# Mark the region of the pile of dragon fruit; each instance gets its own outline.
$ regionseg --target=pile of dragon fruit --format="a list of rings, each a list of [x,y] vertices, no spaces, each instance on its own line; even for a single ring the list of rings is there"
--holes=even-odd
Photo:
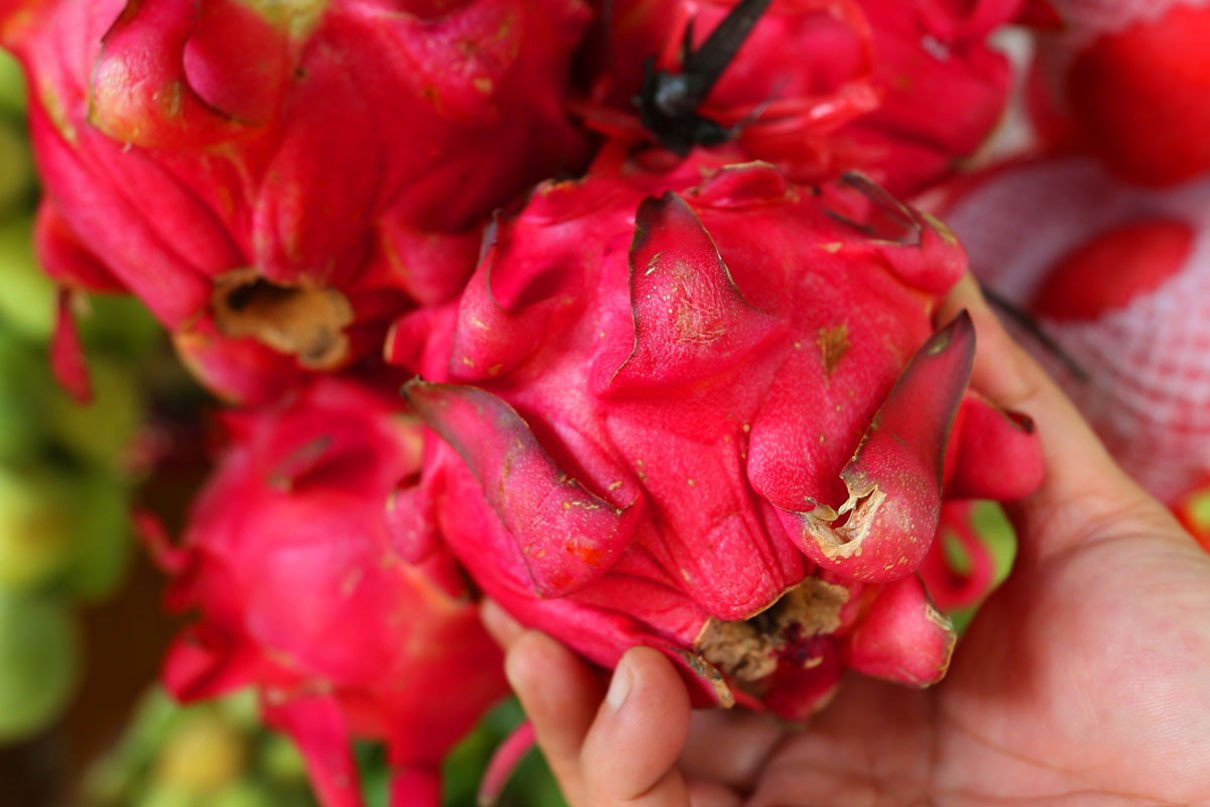
[[[1041,482],[1044,433],[968,386],[977,337],[969,317],[940,321],[941,302],[968,269],[1075,399],[1123,465],[1202,535],[1210,535],[1210,104],[1205,103],[1210,6],[1195,0],[0,0],[0,42],[21,60],[28,80],[32,137],[44,189],[36,232],[39,260],[60,289],[51,363],[65,387],[87,400],[91,380],[77,331],[91,295],[133,294],[157,317],[195,379],[222,402],[214,469],[179,537],[145,517],[149,547],[172,578],[167,607],[194,615],[165,658],[163,682],[185,702],[253,687],[265,721],[294,738],[325,807],[361,805],[353,742],[386,744],[395,806],[438,803],[440,763],[451,748],[507,690],[500,653],[478,619],[484,597],[607,670],[633,645],[657,647],[679,666],[698,706],[746,707],[797,722],[825,707],[847,670],[919,688],[942,680],[958,637],[945,611],[977,603],[990,589],[992,560],[971,524],[978,506],[1024,498]],[[959,565],[941,535],[956,536],[966,557]]]

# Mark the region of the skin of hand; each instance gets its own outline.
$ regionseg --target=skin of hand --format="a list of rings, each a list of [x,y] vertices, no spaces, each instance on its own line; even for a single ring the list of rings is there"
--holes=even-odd
[[[523,629],[491,602],[484,607],[485,621],[507,651],[506,670],[554,773],[572,807],[607,805],[873,805],[877,804],[1000,805],[1210,804],[1210,560],[1165,510],[1119,470],[1073,407],[1042,370],[1011,341],[968,276],[951,296],[937,320],[946,321],[964,307],[975,319],[978,345],[972,385],[1001,405],[1031,415],[1042,437],[1047,475],[1040,491],[1009,507],[1021,541],[1015,569],[1006,584],[990,597],[959,644],[947,679],[931,689],[913,690],[852,675],[845,679],[835,700],[803,727],[788,728],[758,714],[719,710],[692,712],[684,685],[670,662],[651,648],[633,648],[620,661],[607,690],[593,668],[549,637]]]

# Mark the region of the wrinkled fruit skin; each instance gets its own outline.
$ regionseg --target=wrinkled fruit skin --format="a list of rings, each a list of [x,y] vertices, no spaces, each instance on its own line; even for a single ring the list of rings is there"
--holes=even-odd
[[[390,507],[398,488],[418,471],[423,433],[414,419],[401,417],[396,404],[347,383],[323,379],[283,400],[276,408],[228,415],[231,442],[196,503],[181,547],[161,547],[166,564],[175,572],[169,607],[197,612],[199,618],[174,642],[164,667],[164,683],[178,699],[190,701],[253,685],[259,692],[266,722],[289,733],[303,752],[324,807],[351,807],[362,804],[352,752],[353,738],[384,740],[402,797],[394,805],[438,803],[437,769],[445,753],[506,690],[499,651],[483,630],[463,579],[446,555],[432,551],[423,563],[410,564],[396,552]]]
[[[412,382],[404,391],[415,410],[440,437],[427,452],[422,508],[485,592],[526,624],[542,629],[606,667],[634,644],[657,646],[681,666],[701,703],[763,703],[786,718],[805,717],[828,696],[845,666],[920,686],[943,676],[954,637],[914,574],[933,540],[944,488],[996,499],[1024,495],[1038,482],[1038,448],[1028,426],[964,392],[974,345],[973,328],[964,316],[934,335],[929,315],[965,267],[963,252],[942,225],[896,202],[860,177],[819,190],[792,185],[767,164],[721,167],[693,160],[665,176],[632,170],[538,188],[524,212],[503,221],[458,306],[402,319],[389,353],[430,380]]]
[[[404,310],[452,297],[473,268],[483,219],[541,177],[579,166],[587,153],[584,138],[563,115],[562,103],[570,55],[588,22],[589,10],[577,0],[466,0],[445,4],[335,0],[302,3],[46,0],[0,8],[0,42],[20,56],[31,84],[31,133],[48,194],[39,221],[40,252],[52,276],[69,288],[137,294],[173,333],[187,362],[213,389],[239,402],[265,401],[286,382],[314,370],[332,370],[378,354],[387,325]]]
[[[977,3],[942,3],[918,0],[791,0],[772,3],[703,105],[701,114],[733,129],[746,156],[776,163],[798,181],[813,182],[853,169],[863,171],[898,196],[918,193],[952,174],[961,158],[971,155],[984,142],[1004,112],[1011,80],[1009,62],[987,44],[987,36],[1019,11],[1020,0],[983,0]],[[623,0],[599,5],[611,46],[597,54],[598,74],[590,95],[590,109],[626,110],[642,86],[644,59],[654,55],[656,68],[673,73],[682,69],[681,46],[689,27],[698,47],[736,3],[732,0]],[[616,136],[622,134],[604,124],[618,120],[598,113],[597,124]]]

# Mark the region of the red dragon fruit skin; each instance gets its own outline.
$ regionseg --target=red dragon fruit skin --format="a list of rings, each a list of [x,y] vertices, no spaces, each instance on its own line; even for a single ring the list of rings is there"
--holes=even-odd
[[[874,51],[874,82],[882,97],[881,105],[842,132],[868,154],[858,166],[899,196],[921,192],[954,174],[962,160],[975,154],[988,139],[1004,115],[1012,82],[1011,65],[1005,56],[989,44],[988,37],[1021,12],[1022,0],[857,0],[871,23]]]
[[[336,369],[379,350],[387,325],[405,309],[453,295],[473,269],[483,218],[536,180],[579,165],[586,155],[585,137],[565,118],[562,106],[570,56],[589,19],[579,0],[468,0],[442,4],[352,0],[306,3],[48,0],[7,10],[2,42],[21,58],[30,77],[33,142],[47,191],[41,243],[65,242],[42,252],[57,280],[73,289],[129,291],[144,300],[163,323],[182,337],[182,350],[204,350],[190,361],[218,391],[246,401],[270,397],[285,372]],[[261,364],[268,379],[259,389],[227,388],[226,350],[236,365]],[[57,257],[84,252],[94,260],[57,263]]]
[[[943,676],[953,639],[914,575],[934,536],[945,483],[988,497],[1024,495],[1038,481],[1036,460],[1019,472],[1004,460],[1024,440],[1037,453],[1036,438],[1003,412],[994,420],[967,412],[986,403],[963,397],[974,347],[973,329],[964,317],[934,335],[929,315],[964,267],[964,254],[945,228],[857,177],[819,191],[789,184],[771,165],[751,164],[720,168],[695,159],[660,177],[624,172],[541,186],[522,213],[503,221],[458,306],[405,317],[397,328],[406,335],[388,349],[429,378],[405,388],[413,408],[442,439],[430,445],[419,507],[486,592],[521,621],[557,637],[606,667],[635,643],[658,647],[681,665],[702,703],[763,703],[785,717],[804,717],[827,697],[845,666],[921,686]],[[968,474],[954,447],[970,443],[1002,474]],[[428,328],[430,349],[417,353],[412,335]],[[648,197],[653,187],[681,190]]]
[[[1011,78],[1008,61],[986,44],[988,34],[1018,13],[1021,0],[909,0],[783,0],[770,5],[701,107],[704,116],[736,130],[748,156],[777,163],[800,181],[815,181],[851,168],[861,170],[898,195],[919,192],[954,172],[958,160],[975,152],[994,128],[1005,108]],[[625,107],[642,86],[644,60],[651,55],[658,70],[675,71],[684,67],[680,49],[689,29],[697,47],[737,4],[735,0],[628,0],[602,4],[610,39],[593,93],[594,103]]]
[[[304,754],[324,807],[362,805],[352,754],[352,738],[384,740],[397,779],[394,806],[438,804],[437,771],[445,753],[506,690],[499,651],[481,627],[476,606],[449,558],[434,549],[422,563],[409,564],[395,552],[388,509],[393,492],[418,471],[423,437],[417,421],[400,415],[398,404],[346,382],[321,378],[270,409],[228,415],[231,443],[195,506],[181,548],[164,548],[165,559],[177,575],[168,600],[173,609],[198,611],[199,618],[178,638],[167,659],[163,678],[170,692],[185,701],[210,697],[238,687],[255,686],[260,693],[266,721],[290,734]]]

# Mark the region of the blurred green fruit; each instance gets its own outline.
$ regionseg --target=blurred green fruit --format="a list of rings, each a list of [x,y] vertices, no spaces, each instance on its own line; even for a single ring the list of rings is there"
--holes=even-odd
[[[144,791],[140,797],[131,801],[131,807],[209,807],[207,798],[183,786],[173,783],[155,783]]]
[[[42,403],[51,394],[58,394],[43,351],[31,349],[7,329],[0,326],[0,462],[12,464],[37,462],[45,450],[43,433],[37,425],[45,409]]]
[[[0,218],[7,219],[32,200],[32,195],[36,181],[32,155],[22,125],[16,121],[7,121],[0,118]]]
[[[224,717],[242,732],[252,733],[262,728],[259,699],[255,690],[251,688],[246,688],[225,696],[219,701],[214,701],[215,706],[220,709]]]
[[[179,717],[180,709],[160,688],[156,687],[147,692],[138,703],[123,737],[117,747],[88,770],[84,783],[85,796],[83,803],[89,807],[126,807],[131,804],[136,781],[147,766],[147,762],[161,746]]]
[[[192,793],[214,795],[239,778],[244,766],[246,754],[246,741],[242,733],[226,718],[215,709],[200,709],[183,713],[181,721],[167,738],[156,761],[155,783]]]
[[[74,547],[78,516],[76,490],[72,480],[64,475],[43,470],[29,471],[0,466],[0,588],[16,591],[26,591],[47,583],[69,565]]]
[[[86,462],[112,468],[120,467],[122,454],[142,422],[144,409],[141,391],[129,363],[105,357],[95,356],[88,361],[94,399],[86,404],[80,404],[60,388],[46,400],[45,420],[49,434],[63,447]]]
[[[142,699],[119,745],[90,770],[84,785],[81,807],[316,807],[301,758],[284,737],[266,729],[259,719],[257,695],[249,689],[212,701],[186,706],[177,705],[157,686]]]
[[[57,602],[0,592],[0,743],[14,741],[28,736],[44,728],[57,718],[69,701],[78,679],[79,653],[75,624],[67,607]]]
[[[26,91],[24,79],[20,65],[16,59],[4,50],[0,49],[0,110],[15,115],[23,115],[26,104]]]
[[[76,519],[73,528],[71,555],[65,571],[64,582],[69,593],[78,600],[94,601],[108,595],[118,586],[125,571],[133,542],[129,508],[129,492],[125,484],[115,476],[94,472],[80,480],[74,490]]]
[[[116,477],[98,473],[70,473],[47,468],[23,469],[0,465],[0,588],[21,592],[54,585],[80,599],[94,599],[111,591],[124,571],[131,542],[127,487]]]
[[[229,784],[208,803],[209,807],[287,807],[278,803],[264,785],[253,781],[243,780]]]
[[[53,329],[56,309],[56,290],[52,281],[43,274],[35,256],[32,238],[32,219],[23,217],[0,224],[0,269],[3,273],[4,283],[0,285],[0,319],[21,335],[41,343],[48,340]]]
[[[121,356],[131,357],[143,354],[152,349],[164,339],[164,331],[162,327],[138,299],[128,295],[95,293],[88,296],[88,314],[80,319],[79,323],[84,341],[90,349],[114,353]]]
[[[283,784],[298,784],[307,782],[307,774],[304,759],[293,743],[284,736],[273,732],[266,737],[260,752],[260,765],[270,779]]]

